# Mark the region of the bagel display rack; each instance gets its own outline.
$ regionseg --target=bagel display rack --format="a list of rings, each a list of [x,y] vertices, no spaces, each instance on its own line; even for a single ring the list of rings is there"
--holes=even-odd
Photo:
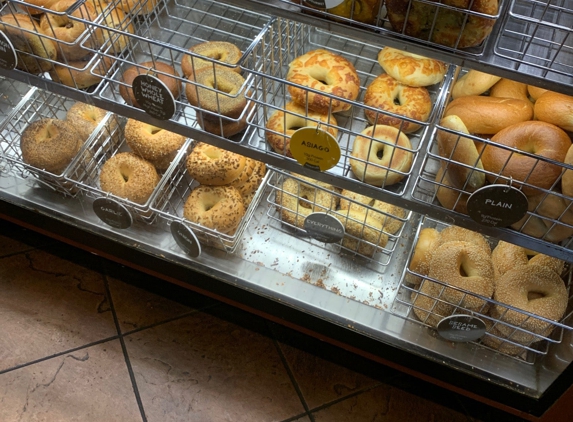
[[[417,245],[416,241],[401,280],[399,290],[395,297],[391,312],[434,330],[440,328],[441,321],[437,324],[430,324],[429,320],[433,319],[442,320],[443,316],[439,313],[438,308],[443,305],[453,305],[452,315],[472,316],[484,322],[484,332],[479,332],[479,337],[468,342],[478,347],[487,348],[514,358],[525,363],[534,364],[537,357],[549,353],[550,345],[557,345],[562,342],[564,333],[571,331],[570,322],[573,311],[573,293],[571,289],[571,269],[567,268],[563,275],[568,294],[568,304],[566,314],[558,321],[550,320],[496,301],[491,298],[484,297],[419,273],[411,269],[412,258]],[[440,231],[447,227],[444,223],[426,217],[421,219],[416,236],[417,240],[422,229],[431,228]],[[440,288],[432,290],[430,294],[421,293],[418,286],[409,281],[413,279],[427,279]],[[522,321],[520,325],[514,325],[506,321],[501,317],[512,311],[521,316]],[[446,286],[459,293],[459,301],[455,303],[443,297]],[[547,324],[546,332],[533,332],[529,327],[534,319]],[[425,308],[415,304],[415,300],[416,295],[422,295],[434,304]],[[483,303],[478,310],[468,308],[463,304],[473,301]],[[527,339],[521,343],[511,339],[514,335]],[[498,310],[500,316],[494,316],[490,311],[494,307]],[[496,239],[487,239],[491,246],[495,247]],[[507,335],[501,335],[500,326],[504,329]],[[420,311],[423,318],[416,315],[415,311]],[[460,343],[453,342],[453,347]]]
[[[71,16],[89,28],[77,41],[92,55],[78,66],[68,61],[57,62],[68,70],[86,70],[100,82],[87,88],[72,78],[71,83],[58,82],[47,72],[32,74],[19,69],[0,68],[2,128],[14,127],[0,143],[0,189],[2,212],[8,214],[12,206],[29,210],[121,246],[166,261],[162,270],[150,269],[160,276],[174,267],[199,271],[213,276],[222,286],[222,291],[231,286],[283,305],[374,342],[380,347],[455,373],[447,381],[459,386],[458,377],[485,385],[481,392],[491,400],[500,400],[487,394],[490,385],[517,395],[510,405],[519,406],[523,396],[537,402],[561,380],[571,364],[571,312],[555,324],[557,330],[516,357],[483,346],[480,341],[452,344],[440,338],[410,315],[408,295],[413,291],[403,280],[422,214],[427,214],[436,220],[423,219],[427,225],[457,224],[571,261],[573,256],[568,243],[555,244],[508,229],[481,227],[463,214],[441,207],[435,199],[435,174],[442,159],[437,153],[435,140],[441,114],[461,64],[572,94],[570,49],[572,5],[566,0],[551,2],[520,0],[500,2],[499,13],[485,18],[496,19],[495,31],[479,45],[468,49],[443,46],[391,30],[383,7],[377,15],[377,23],[366,25],[283,0],[257,1],[162,0],[142,3],[112,25],[101,18],[91,21]],[[50,98],[36,106],[39,113],[62,114],[74,100],[83,100],[123,116],[151,122],[171,131],[266,162],[276,168],[263,183],[238,231],[230,237],[185,222],[181,213],[182,203],[193,184],[182,166],[189,142],[167,170],[153,200],[142,206],[114,197],[135,219],[125,228],[114,227],[94,213],[94,201],[109,198],[98,186],[97,175],[105,157],[125,148],[122,142],[123,120],[118,127],[102,124],[84,147],[92,156],[74,159],[83,172],[68,171],[61,177],[24,165],[19,154],[17,135],[31,118],[22,114],[31,98]],[[283,151],[275,151],[266,143],[271,115],[289,110],[291,83],[286,78],[289,63],[298,56],[323,47],[347,59],[356,67],[361,81],[357,99],[345,101],[351,109],[335,114],[336,124],[319,122],[322,128],[337,128],[341,157],[334,167],[322,172],[302,166]],[[361,256],[339,244],[326,245],[283,223],[275,199],[287,171],[314,178],[321,183],[330,183],[413,211],[401,219],[403,227],[372,257]],[[153,69],[142,62],[163,62],[178,71],[183,56],[199,57],[187,50],[192,45],[212,40],[233,42],[244,54],[234,66],[211,60],[213,66],[231,67],[243,74],[244,82],[237,90],[237,96],[246,95],[247,105],[239,116],[229,117],[190,103],[184,94],[173,99],[173,114],[154,115],[122,97],[123,73],[133,65],[146,75],[165,76],[196,89],[199,83]],[[405,49],[452,63],[443,81],[429,88],[433,106],[428,121],[418,121],[364,105],[366,86],[382,72],[375,57],[385,45]],[[371,111],[409,123],[415,122],[422,127],[409,136],[412,148],[400,148],[413,155],[413,163],[401,182],[384,187],[365,184],[351,173],[351,152],[356,138],[368,124],[363,112]],[[173,228],[183,225],[197,234],[205,250],[195,257],[174,237]],[[217,119],[216,127],[246,122],[246,129],[228,139],[202,129],[205,114]],[[2,4],[1,15],[25,11],[26,2],[10,0]],[[94,46],[89,36],[100,31],[106,34],[103,44]],[[112,14],[117,1],[103,8],[102,17]],[[28,53],[28,57],[57,64],[55,60]],[[293,113],[312,121],[307,110]],[[52,35],[33,34],[44,40],[54,40]],[[465,12],[466,17],[476,17],[480,12]],[[214,85],[209,91],[227,94]],[[133,264],[146,268],[146,260]],[[453,9],[440,3],[436,8]]]

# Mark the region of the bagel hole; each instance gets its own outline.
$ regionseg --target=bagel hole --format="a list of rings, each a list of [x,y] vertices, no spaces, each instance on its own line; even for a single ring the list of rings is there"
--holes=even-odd
[[[154,135],[162,131],[164,129],[156,127],[152,127],[151,130],[151,134]]]
[[[538,299],[544,298],[545,296],[546,295],[540,292],[530,291],[529,291],[527,295],[528,301],[532,301]]]
[[[311,209],[312,208],[312,204],[307,195],[305,195],[301,197],[299,201],[299,206],[307,209]]]

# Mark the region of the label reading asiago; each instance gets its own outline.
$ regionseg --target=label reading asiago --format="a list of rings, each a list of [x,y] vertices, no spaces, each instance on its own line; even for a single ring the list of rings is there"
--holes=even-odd
[[[518,189],[512,186],[496,184],[483,187],[479,189],[471,195],[467,202],[468,213],[473,220],[482,225],[492,227],[507,227],[517,222],[523,218],[527,212],[528,208],[528,201],[526,195]]]
[[[340,147],[333,136],[326,131],[319,128],[308,127],[304,127],[297,130],[291,135],[290,148],[292,155],[298,163],[306,167],[316,169],[320,171],[326,171],[336,166],[340,159],[341,155]]]
[[[484,335],[486,331],[486,324],[480,319],[470,315],[452,315],[441,320],[437,327],[438,332],[440,336],[450,341],[457,342],[465,342],[476,341]]]
[[[11,70],[17,67],[17,56],[14,48],[7,36],[0,30],[0,67],[7,70]]]
[[[201,252],[201,247],[199,242],[194,232],[189,228],[182,223],[177,221],[173,221],[170,226],[171,233],[175,241],[182,250],[190,256],[195,258],[200,256]]]
[[[138,75],[134,80],[132,84],[134,95],[137,101],[146,112],[153,117],[162,120],[169,120],[175,113],[176,107],[175,100],[171,92],[161,80],[151,75]]]
[[[97,216],[105,223],[114,228],[123,229],[129,228],[132,224],[132,217],[128,210],[123,205],[112,199],[106,198],[97,198],[93,203],[93,209]]]
[[[313,213],[306,217],[303,227],[313,239],[326,243],[336,243],[341,241],[344,237],[345,232],[344,227],[340,221],[333,216],[323,213]]]

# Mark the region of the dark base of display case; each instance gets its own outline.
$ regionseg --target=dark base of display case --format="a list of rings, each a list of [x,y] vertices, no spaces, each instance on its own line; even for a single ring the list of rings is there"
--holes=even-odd
[[[36,212],[0,200],[0,218],[30,229],[134,269],[247,311],[290,328],[311,338],[313,354],[320,346],[340,348],[359,357],[353,364],[363,366],[362,371],[374,375],[376,371],[376,365],[383,365],[415,378],[417,387],[415,393],[440,402],[440,393],[445,389],[498,410],[528,421],[551,422],[569,421],[573,412],[573,388],[568,381],[572,379],[573,367],[568,367],[540,399],[535,399],[487,382],[385,344],[366,336],[274,300],[213,278],[206,272],[202,274],[123,244]],[[501,416],[495,420],[509,420]],[[311,344],[302,340],[301,344]]]

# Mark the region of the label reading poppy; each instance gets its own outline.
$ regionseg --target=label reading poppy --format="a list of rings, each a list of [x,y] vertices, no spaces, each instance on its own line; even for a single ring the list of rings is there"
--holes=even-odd
[[[291,155],[303,166],[319,171],[326,171],[336,166],[340,159],[341,155],[340,148],[336,140],[330,133],[315,127],[305,127],[295,131],[291,137],[290,144]]]
[[[176,107],[175,100],[172,93],[163,82],[156,77],[143,74],[135,77],[132,84],[134,96],[139,105],[151,116],[160,120],[169,120],[175,113]]]

